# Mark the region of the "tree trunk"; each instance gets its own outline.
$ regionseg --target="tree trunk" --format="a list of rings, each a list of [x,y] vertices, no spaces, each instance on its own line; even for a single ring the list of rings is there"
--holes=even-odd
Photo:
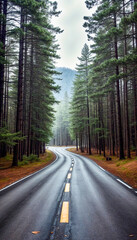
[[[129,120],[128,105],[128,95],[127,82],[127,78],[126,76],[124,80],[124,84],[125,100],[125,110],[126,126],[126,142],[127,148],[126,146],[127,151],[127,155],[129,159],[131,157],[130,152],[130,135]],[[125,37],[124,35],[124,54],[126,57],[127,53],[127,46],[126,33],[126,29],[125,27],[124,33]],[[125,65],[124,69],[124,73],[127,74],[127,68]],[[125,7],[123,7],[123,12],[124,18],[125,16]],[[123,0],[123,6],[125,5],[125,0]]]
[[[134,120],[135,124],[134,128],[135,134],[135,140],[136,154],[137,156],[137,90],[136,75],[136,71],[134,70],[133,74],[133,78],[132,83],[133,87],[134,103]],[[132,24],[132,35],[133,35],[132,39],[133,51],[136,47],[137,50],[137,24]],[[134,0],[134,4],[132,6],[132,11],[134,12],[135,10],[134,5],[136,2],[137,4],[137,0]],[[135,38],[134,40],[134,36],[135,34]],[[132,2],[130,3],[132,4]]]
[[[33,46],[34,48],[33,43],[33,36],[31,36],[32,41],[31,44],[31,56],[30,71],[30,82],[29,97],[29,109],[28,124],[28,130],[27,145],[27,156],[29,156],[31,152],[31,128],[32,112],[32,96],[33,80],[33,53],[34,55]]]
[[[113,101],[115,101],[114,95],[113,91],[110,95],[110,113],[111,115],[110,119],[111,123],[110,122],[111,126],[111,136],[112,150],[112,154],[115,155],[115,138],[114,131],[115,133],[114,127],[115,115],[113,114],[115,114],[114,110],[114,106]]]
[[[87,123],[88,137],[88,152],[90,156],[92,154],[91,149],[91,143],[90,128],[90,122],[89,117],[90,119],[89,106],[89,96],[88,87],[89,89],[88,82],[88,68],[87,70],[88,66],[88,63],[86,59],[86,82],[87,86],[86,90],[87,96],[86,97],[87,111],[87,120],[88,118]]]
[[[3,103],[4,87],[4,69],[5,53],[5,49],[6,33],[6,26],[7,10],[7,0],[4,0],[3,4],[2,6],[2,1],[0,4],[0,14],[3,14],[3,20],[0,21],[0,44],[2,44],[2,49],[1,53],[2,61],[4,61],[0,63],[0,127],[2,127],[3,123]],[[3,11],[2,12],[2,8],[3,6]]]
[[[78,137],[76,132],[76,151],[78,151]]]
[[[100,131],[101,127],[101,113],[100,112],[101,108],[100,103],[100,99],[98,99],[98,120],[99,118],[98,122],[98,126],[99,130],[98,137],[99,145],[98,143],[99,147],[99,154],[101,155],[102,146],[102,142],[101,139],[102,141],[101,136],[101,129]]]
[[[22,89],[23,81],[23,54],[24,38],[22,34],[20,34],[19,54],[19,65],[18,82],[18,90],[17,105],[16,122],[16,132],[22,132],[22,127],[23,103],[23,93]],[[13,161],[12,166],[18,166],[18,160],[20,157],[20,161],[21,159],[20,145],[19,140],[15,146],[14,145]],[[20,27],[23,31],[24,28],[23,26],[24,22],[24,19],[23,10],[21,7],[21,14]]]
[[[28,39],[27,33],[27,29],[25,29],[25,36],[24,43],[25,41],[24,52],[24,75],[23,90],[23,135],[26,136],[27,136],[27,117],[26,113],[27,109],[27,92],[26,94],[27,90],[27,65],[28,61],[27,63],[28,55],[27,57],[28,45],[27,37]],[[27,141],[28,140],[24,139],[23,144],[23,154],[27,155]],[[27,15],[25,18],[25,22],[27,25]]]
[[[118,117],[118,130],[119,146],[119,157],[120,159],[124,159],[123,141],[122,131],[121,116],[120,98],[119,82],[119,79],[117,78],[116,83],[117,97],[117,101]],[[115,58],[118,59],[118,52],[117,39],[117,35],[115,35],[114,43],[115,49]],[[116,17],[116,13],[114,13],[114,27],[117,28]],[[116,73],[117,77],[119,76],[119,68],[117,64],[116,69]]]

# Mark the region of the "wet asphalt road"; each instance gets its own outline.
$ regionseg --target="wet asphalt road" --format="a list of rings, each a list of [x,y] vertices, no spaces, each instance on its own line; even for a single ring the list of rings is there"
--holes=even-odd
[[[0,192],[0,240],[62,240],[66,239],[75,240],[137,240],[137,191],[124,184],[121,180],[116,177],[109,174],[90,160],[84,157],[68,152],[63,148],[50,148],[56,153],[57,157],[56,161],[48,167]],[[64,202],[67,203],[68,209],[66,207],[64,214],[62,207]],[[66,183],[70,187],[66,192]],[[39,231],[36,235],[31,233],[34,231]],[[61,214],[63,217],[63,222],[61,222]]]

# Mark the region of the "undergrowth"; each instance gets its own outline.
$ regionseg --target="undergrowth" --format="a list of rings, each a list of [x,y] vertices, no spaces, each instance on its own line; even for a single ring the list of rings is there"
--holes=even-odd
[[[27,165],[31,163],[38,162],[40,161],[40,158],[36,155],[32,154],[29,156],[24,155],[23,157],[23,161],[19,161],[18,166],[22,166]]]

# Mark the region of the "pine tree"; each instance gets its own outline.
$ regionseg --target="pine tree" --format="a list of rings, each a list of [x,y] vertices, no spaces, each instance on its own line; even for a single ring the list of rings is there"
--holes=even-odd
[[[59,58],[59,57],[56,53],[58,46],[55,42],[55,37],[57,33],[61,33],[61,30],[50,23],[50,19],[53,15],[58,16],[60,12],[57,9],[57,3],[31,0],[26,1],[12,0],[8,1],[0,2],[0,38],[2,33],[6,26],[7,31],[5,33],[6,45],[1,44],[0,47],[4,55],[0,60],[0,64],[4,67],[5,81],[4,80],[0,82],[1,86],[2,95],[1,110],[0,112],[2,121],[6,124],[7,134],[12,131],[11,136],[15,134],[20,137],[14,137],[14,144],[10,146],[14,147],[13,162],[13,166],[18,166],[18,161],[23,159],[23,155],[36,154],[39,156],[39,154],[45,152],[45,144],[50,140],[51,132],[54,116],[54,112],[53,105],[56,101],[53,95],[53,91],[59,91],[59,87],[55,83],[53,79],[54,74],[57,74],[54,65],[54,59]],[[11,9],[11,12],[4,12],[5,4],[8,4],[6,9]],[[0,141],[0,145],[6,144],[8,147],[7,143],[3,141]],[[6,48],[6,55],[5,52],[2,48]]]
[[[81,79],[82,82],[83,80],[83,85],[85,86],[83,90],[84,91],[83,95],[85,92],[86,105],[87,127],[88,143],[88,151],[90,156],[91,154],[91,141],[90,120],[90,114],[89,97],[89,65],[91,60],[90,57],[90,53],[89,48],[87,44],[85,44],[83,48],[81,53],[81,57],[77,59],[81,60],[79,65],[77,65],[77,70],[78,74]]]

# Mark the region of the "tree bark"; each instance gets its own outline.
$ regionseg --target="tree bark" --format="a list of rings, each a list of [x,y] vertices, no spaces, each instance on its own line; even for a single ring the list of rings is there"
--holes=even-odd
[[[29,97],[29,109],[28,124],[28,130],[27,145],[27,156],[29,156],[31,152],[31,128],[32,112],[32,96],[33,80],[33,52],[34,54],[33,47],[34,47],[33,44],[33,36],[31,36],[32,41],[31,42],[31,56],[30,71],[30,82]]]
[[[27,63],[28,55],[27,56],[28,48],[28,44],[27,37],[28,39],[27,32],[27,27],[25,30],[25,36],[24,43],[25,41],[24,52],[24,75],[23,90],[23,135],[26,136],[27,136],[27,113],[26,115],[27,107],[27,92],[26,94],[27,90],[27,73],[28,75],[27,67],[28,61]],[[26,155],[27,153],[27,141],[28,140],[24,139],[23,144],[23,154]],[[25,22],[27,25],[27,16],[25,16]]]
[[[130,135],[129,120],[128,105],[128,96],[127,81],[127,77],[125,77],[124,82],[125,99],[125,110],[126,126],[126,141],[127,155],[129,159],[131,157],[130,152]],[[126,57],[127,53],[127,46],[126,33],[126,29],[125,27],[124,34],[124,54]],[[123,0],[123,15],[125,18],[125,9],[124,4],[125,6],[125,0]],[[127,68],[125,65],[124,69],[124,73],[127,74]]]
[[[3,20],[1,20],[0,25],[0,43],[2,48],[1,57],[3,58],[3,62],[0,63],[0,127],[2,127],[3,123],[3,103],[4,87],[4,67],[5,53],[5,49],[6,33],[6,26],[7,10],[7,0],[4,0],[3,4],[2,6],[2,1],[0,4],[0,14],[3,14]],[[3,10],[2,9],[3,6]]]
[[[22,89],[23,81],[23,52],[24,42],[24,38],[22,34],[20,34],[19,54],[19,64],[18,81],[18,90],[17,105],[16,122],[16,132],[22,132],[22,128],[23,110],[23,93]],[[21,158],[20,145],[19,140],[16,145],[14,147],[13,157],[13,161],[12,166],[18,166],[18,161],[19,157],[21,161]],[[24,20],[23,10],[21,7],[21,12],[20,27],[23,31],[24,26],[23,28]]]
[[[87,94],[86,98],[87,108],[87,120],[88,118],[87,122],[88,136],[88,152],[90,156],[92,154],[91,149],[91,138],[90,134],[91,136],[90,131],[90,122],[89,118],[90,120],[89,106],[89,99],[88,84],[88,69],[87,71],[88,64],[86,59],[86,76],[87,80],[86,78],[87,84],[87,89],[86,90]]]
[[[123,141],[122,127],[121,120],[121,113],[120,100],[120,96],[119,81],[118,77],[119,75],[119,68],[117,64],[116,69],[116,74],[117,78],[116,83],[117,97],[117,101],[118,117],[118,130],[119,146],[119,157],[120,159],[124,159]],[[118,59],[118,49],[117,40],[117,36],[116,34],[114,40],[115,54],[115,58]],[[117,28],[116,15],[116,11],[114,14],[114,27]]]

